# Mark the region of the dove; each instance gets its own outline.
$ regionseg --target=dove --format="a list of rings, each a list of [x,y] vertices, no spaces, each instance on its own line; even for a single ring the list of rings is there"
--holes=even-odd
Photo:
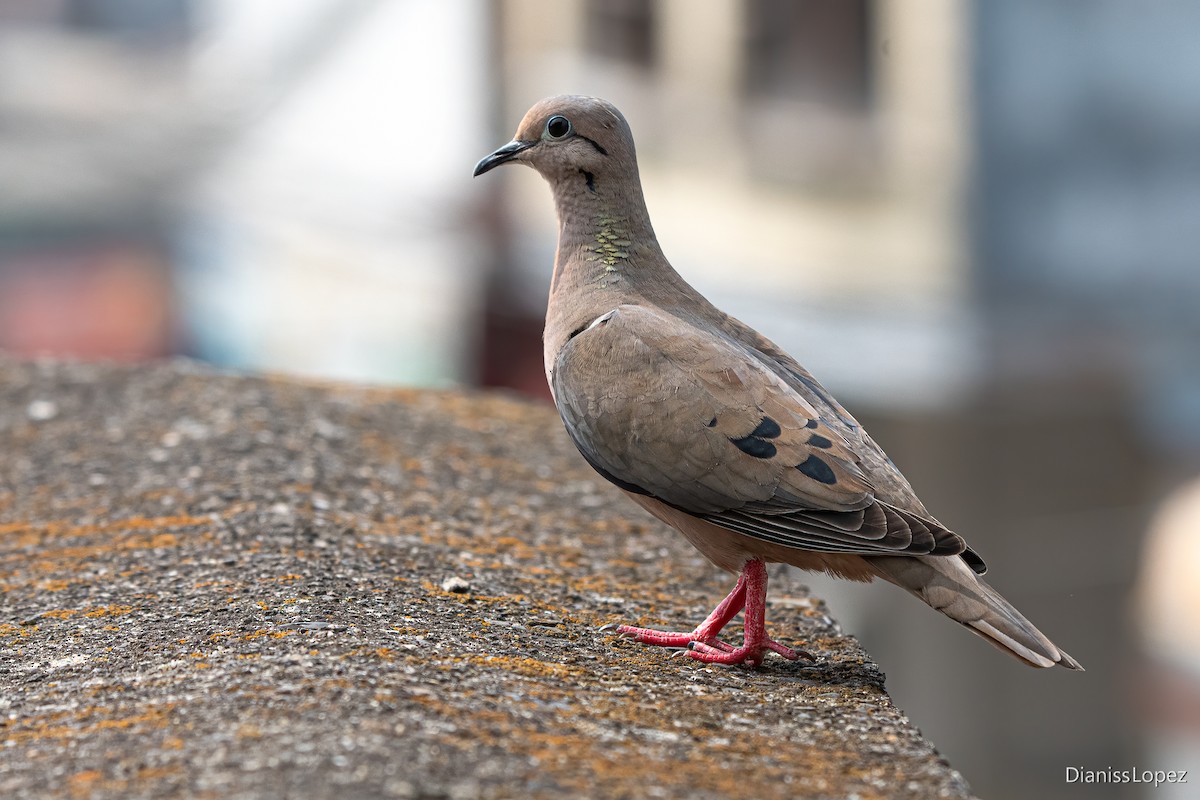
[[[536,102],[520,122],[514,139],[477,162],[474,177],[507,163],[531,166],[550,184],[557,212],[558,238],[544,331],[544,365],[552,396],[569,436],[590,466],[645,510],[679,532],[716,567],[738,576],[733,589],[694,630],[673,632],[621,625],[618,633],[644,643],[676,648],[700,662],[759,666],[771,651],[791,661],[807,655],[770,639],[766,629],[767,564],[782,563],[855,581],[885,580],[900,587],[1029,666],[1083,669],[981,578],[986,569],[982,558],[928,512],[898,468],[848,411],[805,368],[766,337],[712,305],[673,269],[660,248],[645,204],[630,126],[614,105],[597,98],[569,95]],[[740,647],[720,639],[720,631],[741,612],[744,632]]]

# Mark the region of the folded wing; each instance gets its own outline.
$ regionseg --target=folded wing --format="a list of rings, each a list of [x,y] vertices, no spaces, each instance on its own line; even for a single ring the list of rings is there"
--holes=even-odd
[[[961,539],[928,516],[877,499],[872,476],[855,450],[859,434],[847,436],[847,421],[810,401],[740,342],[647,306],[620,305],[571,338],[558,354],[550,382],[566,428],[581,453],[603,476],[625,489],[650,496],[727,529],[782,546],[826,553],[874,555],[965,555],[969,563],[978,560]]]

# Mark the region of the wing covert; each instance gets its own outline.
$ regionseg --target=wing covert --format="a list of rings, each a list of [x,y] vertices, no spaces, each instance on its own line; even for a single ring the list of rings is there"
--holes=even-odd
[[[889,555],[964,552],[964,541],[930,518],[880,502],[851,441],[841,434],[839,420],[826,421],[817,407],[734,339],[697,327],[657,309],[622,304],[571,338],[558,353],[551,376],[552,391],[568,433],[587,461],[607,479],[626,490],[646,494],[727,529],[780,545],[821,552]]]

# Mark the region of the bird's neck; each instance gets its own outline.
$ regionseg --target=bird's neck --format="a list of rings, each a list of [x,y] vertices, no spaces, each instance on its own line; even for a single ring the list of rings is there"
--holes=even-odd
[[[579,186],[555,186],[555,199],[559,224],[558,245],[551,287],[551,300],[560,291],[578,292],[590,288],[617,289],[639,281],[639,264],[650,259],[663,260],[637,180],[601,184],[588,178],[586,191]]]
[[[578,187],[555,186],[555,197],[560,225],[558,245],[548,304],[544,345],[548,378],[558,351],[573,334],[612,309],[626,303],[654,305],[669,308],[681,298],[695,296],[698,303],[705,303],[671,267],[661,251],[649,219],[638,180],[605,184],[595,181],[595,191],[580,192]],[[617,191],[605,193],[610,186]]]

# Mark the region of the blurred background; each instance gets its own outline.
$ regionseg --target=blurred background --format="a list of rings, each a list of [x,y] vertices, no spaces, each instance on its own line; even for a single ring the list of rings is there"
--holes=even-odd
[[[129,360],[184,354],[227,367],[386,383],[497,386],[545,399],[539,339],[556,233],[550,193],[533,172],[510,168],[472,182],[474,161],[508,140],[527,107],[541,97],[565,92],[604,95],[623,109],[637,136],[648,203],[665,252],[699,290],[794,353],[874,432],[935,512],[987,557],[994,585],[1089,668],[1083,675],[1025,669],[888,587],[849,586],[804,576],[887,671],[891,695],[984,798],[1193,798],[1200,779],[1200,123],[1200,5],[1187,0],[969,3],[952,0],[748,0],[699,4],[676,0],[336,0],[0,0],[0,349],[14,355]],[[1191,769],[1191,788],[1067,784],[1066,769]]]

